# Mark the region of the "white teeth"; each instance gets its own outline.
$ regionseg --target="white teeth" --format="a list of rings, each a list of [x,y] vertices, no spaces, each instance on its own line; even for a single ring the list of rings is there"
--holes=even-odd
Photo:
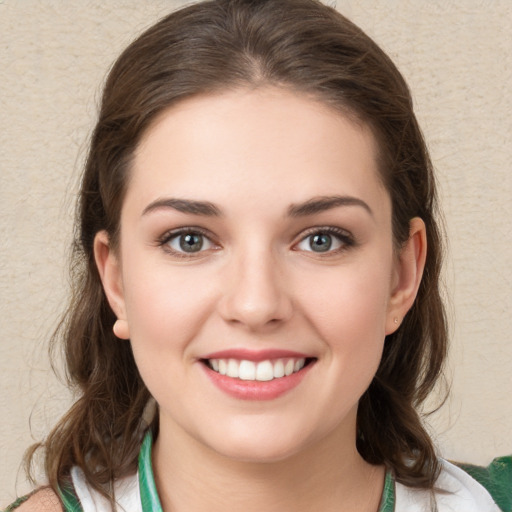
[[[239,366],[237,361],[236,360],[230,359],[227,364],[227,370],[226,375],[233,378],[238,378],[239,376]]]
[[[282,360],[278,360],[274,365],[273,372],[274,374],[274,378],[279,378],[284,376],[285,374],[284,364]]]
[[[262,361],[257,364],[256,371],[256,380],[261,381],[271,381],[274,377],[273,366],[270,361]]]
[[[256,366],[254,362],[245,360],[242,360],[239,365],[239,378],[242,380],[256,380]]]
[[[305,365],[305,358],[294,359],[290,358],[285,359],[265,360],[257,363],[247,360],[225,359],[209,359],[210,368],[222,375],[248,381],[268,381],[290,375],[301,370]]]
[[[294,372],[296,372],[300,370],[305,364],[305,360],[306,359],[302,358],[296,361],[294,365]]]

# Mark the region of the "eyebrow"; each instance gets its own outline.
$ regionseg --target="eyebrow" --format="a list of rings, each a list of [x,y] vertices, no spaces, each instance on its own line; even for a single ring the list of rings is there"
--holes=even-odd
[[[364,208],[373,218],[373,212],[367,203],[357,197],[333,195],[335,196],[322,196],[313,198],[305,202],[291,205],[288,209],[288,215],[292,217],[301,217],[311,215],[329,210],[337,207],[348,206],[358,206]]]
[[[303,217],[326,211],[334,208],[346,206],[358,206],[363,208],[373,217],[373,212],[366,202],[358,198],[350,196],[322,196],[313,198],[302,203],[292,204],[288,209],[287,214],[291,217]],[[158,199],[149,204],[143,211],[143,216],[154,211],[165,209],[173,209],[182,213],[189,214],[212,217],[218,217],[222,216],[222,212],[219,207],[210,202],[185,199],[169,198]]]
[[[191,214],[204,216],[217,217],[222,215],[221,211],[217,206],[210,202],[184,199],[168,198],[158,199],[148,205],[143,211],[142,216],[157,210],[170,208],[186,214]]]

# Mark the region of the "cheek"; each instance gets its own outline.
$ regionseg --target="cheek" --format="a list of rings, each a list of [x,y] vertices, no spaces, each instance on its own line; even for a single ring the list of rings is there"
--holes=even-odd
[[[211,303],[211,290],[200,286],[200,279],[191,279],[192,273],[183,272],[164,265],[164,267],[146,265],[144,270],[139,264],[136,272],[126,272],[126,282],[125,295],[131,345],[136,363],[142,378],[151,393],[159,403],[164,404],[169,396],[189,396],[191,391],[186,385],[189,373],[194,366],[190,364],[194,359],[192,352],[193,342],[209,315]]]
[[[389,267],[381,259],[380,264],[369,264],[367,259],[364,265],[353,264],[331,269],[327,272],[303,274],[302,284],[299,289],[303,290],[297,303],[303,317],[307,319],[308,328],[314,328],[312,335],[322,344],[318,369],[322,377],[322,386],[313,390],[314,396],[309,396],[311,417],[323,416],[325,432],[335,428],[342,423],[351,410],[356,410],[358,401],[370,384],[379,366],[384,345],[387,305],[390,287]]]
[[[317,274],[310,277],[309,283],[303,283],[304,289],[309,291],[303,295],[303,303],[307,303],[307,307],[318,320],[318,324],[324,326],[329,332],[354,328],[362,334],[373,326],[384,333],[384,325],[390,294],[390,277],[381,271],[373,271],[370,266],[360,270],[350,267],[322,275]]]
[[[352,377],[354,370],[365,372],[366,367],[370,373],[378,367],[384,342],[388,303],[390,296],[390,273],[386,269],[391,268],[391,259],[388,266],[381,258],[380,262],[372,261],[359,265],[347,265],[322,274],[311,275],[306,282],[302,283],[301,288],[309,292],[301,294],[301,307],[320,338],[326,345],[336,364],[344,367],[339,369]]]
[[[137,262],[136,256],[131,256],[126,262],[124,273],[124,294],[131,339],[135,352],[139,346],[143,346],[145,351],[184,351],[208,317],[213,307],[215,290],[207,269],[173,266],[161,261],[151,261]]]

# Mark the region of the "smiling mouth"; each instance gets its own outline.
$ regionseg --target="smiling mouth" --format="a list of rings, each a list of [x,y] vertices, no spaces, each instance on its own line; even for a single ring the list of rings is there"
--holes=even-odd
[[[215,359],[204,359],[202,361],[208,368],[221,375],[245,381],[257,381],[264,382],[289,376],[300,371],[307,366],[315,361],[317,358],[286,358],[270,359],[257,362],[243,359],[240,360],[236,359],[217,358]]]

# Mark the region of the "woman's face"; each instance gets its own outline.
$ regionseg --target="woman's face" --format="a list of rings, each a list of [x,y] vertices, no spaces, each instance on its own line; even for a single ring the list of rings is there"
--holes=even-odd
[[[379,365],[385,336],[397,328],[395,320],[405,315],[404,290],[408,275],[393,249],[390,200],[377,172],[375,141],[370,131],[318,102],[286,90],[263,88],[188,99],[167,110],[146,134],[137,150],[121,216],[120,251],[110,251],[105,233],[96,238],[96,256],[109,301],[126,328],[141,376],[160,407],[160,433],[170,432],[183,443],[195,443],[226,456],[246,460],[279,460],[330,439],[355,441],[355,425],[358,400],[369,385]]]

